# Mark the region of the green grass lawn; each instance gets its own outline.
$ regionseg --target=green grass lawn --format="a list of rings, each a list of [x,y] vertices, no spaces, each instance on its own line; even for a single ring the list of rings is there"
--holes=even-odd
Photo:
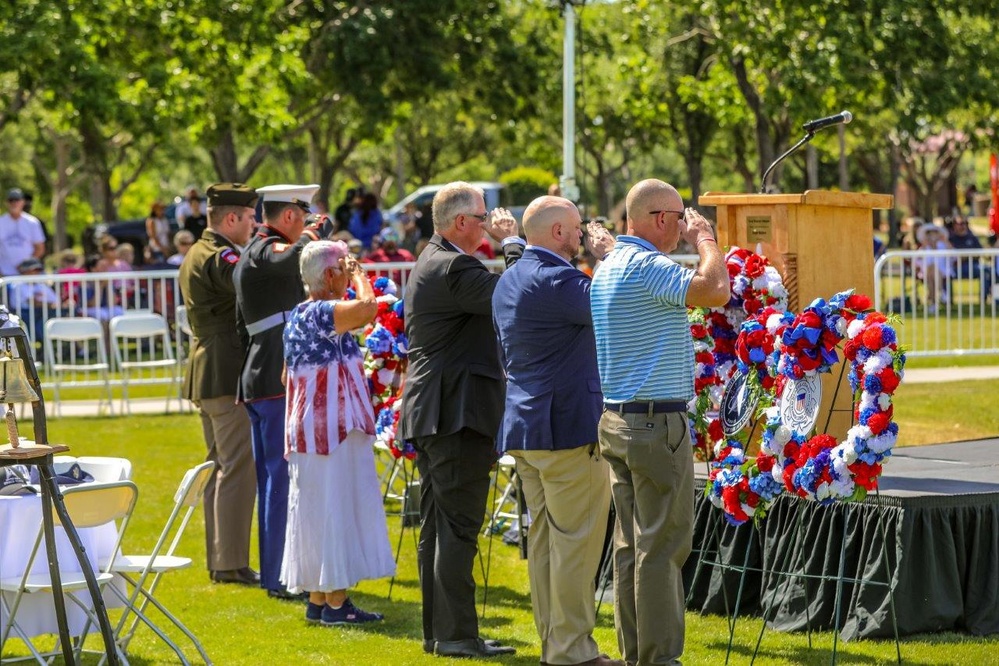
[[[209,583],[204,563],[203,519],[200,510],[188,529],[180,552],[194,558],[194,567],[165,577],[157,596],[199,636],[216,664],[291,664],[394,665],[462,663],[424,655],[421,650],[420,605],[413,530],[405,530],[398,578],[390,601],[388,580],[365,582],[352,594],[361,607],[385,613],[385,622],[364,628],[334,629],[306,625],[303,606],[268,599],[261,590]],[[171,506],[173,494],[184,470],[202,461],[204,452],[199,421],[193,414],[105,419],[65,419],[49,421],[50,441],[72,446],[72,454],[124,456],[132,460],[134,478],[140,490],[138,507],[125,542],[128,551],[139,552],[151,548]],[[531,615],[526,563],[519,559],[518,550],[495,540],[493,545],[487,615],[481,622],[483,636],[500,638],[519,649],[515,658],[492,660],[497,663],[533,666],[540,661],[539,643]],[[903,659],[909,664],[999,664],[999,640],[949,633],[907,638],[903,643]],[[783,665],[828,663],[831,657],[832,633],[814,635],[811,649],[804,635],[767,631],[759,664]],[[726,619],[688,613],[686,664],[722,664],[727,643]],[[919,430],[923,421],[909,415],[917,410],[930,422],[940,413],[961,413],[958,406],[969,399],[957,389],[947,403],[929,412],[924,403],[960,387],[925,392],[916,385],[901,388],[896,402],[903,433]],[[895,647],[891,642],[861,641],[840,645],[840,663],[893,664]],[[130,647],[130,662],[141,665],[177,663],[175,655],[143,626]],[[760,624],[757,618],[745,618],[738,623],[733,663],[748,663]],[[595,636],[602,649],[614,656],[617,652],[611,607],[602,606]],[[389,515],[390,535],[394,547],[400,531],[398,515]],[[3,656],[26,653],[19,641],[11,639]],[[989,430],[991,422],[970,424],[968,432]],[[87,641],[92,648],[101,645],[96,635]],[[484,556],[488,549],[488,539],[479,542]],[[169,633],[185,648],[176,631]]]

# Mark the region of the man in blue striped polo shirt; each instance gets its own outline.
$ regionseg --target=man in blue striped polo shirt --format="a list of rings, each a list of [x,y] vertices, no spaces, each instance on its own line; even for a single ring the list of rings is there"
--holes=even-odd
[[[614,538],[615,612],[620,650],[629,665],[677,664],[684,646],[684,595],[680,570],[692,548],[693,504],[693,461],[685,405],[693,395],[693,348],[686,317],[686,306],[723,306],[729,301],[729,282],[723,254],[717,246],[710,223],[692,208],[685,209],[677,189],[662,181],[649,178],[632,187],[626,200],[627,234],[619,236],[613,250],[606,258],[592,281],[591,306],[604,406],[599,426],[600,447],[611,468],[612,495],[617,514]],[[681,237],[698,250],[700,261],[696,270],[683,268],[667,257]]]

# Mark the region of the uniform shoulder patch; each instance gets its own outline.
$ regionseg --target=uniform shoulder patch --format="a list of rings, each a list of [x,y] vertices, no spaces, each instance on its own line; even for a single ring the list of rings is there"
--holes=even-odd
[[[222,260],[230,264],[236,264],[239,257],[237,253],[230,248],[225,248],[220,252],[220,256]]]

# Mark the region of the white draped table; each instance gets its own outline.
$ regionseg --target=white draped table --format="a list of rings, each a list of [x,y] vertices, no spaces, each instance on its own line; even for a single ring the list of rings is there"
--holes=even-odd
[[[40,496],[0,496],[0,579],[20,578],[25,571],[42,518]],[[52,594],[45,593],[24,594],[16,614],[17,622],[24,632],[31,636],[59,633]],[[107,560],[113,550],[117,532],[114,522],[99,527],[78,530],[81,543],[91,563],[96,569],[98,562]],[[80,566],[62,527],[56,526],[56,535],[58,558],[61,572],[81,572]],[[86,615],[73,601],[66,599],[68,623],[71,635],[80,635],[86,622]],[[33,563],[31,574],[48,574],[48,568],[44,536]],[[4,592],[5,607],[0,603],[0,632],[6,621],[6,609],[12,606],[16,593]],[[105,592],[105,601],[108,606],[123,606],[113,593]],[[85,590],[73,593],[90,605],[90,594]],[[99,633],[99,626],[92,622],[88,632]]]

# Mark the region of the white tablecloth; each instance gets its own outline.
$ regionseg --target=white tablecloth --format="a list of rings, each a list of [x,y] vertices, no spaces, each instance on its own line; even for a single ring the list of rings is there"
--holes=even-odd
[[[41,520],[41,496],[0,496],[0,578],[7,579],[23,575]],[[18,624],[28,635],[58,634],[53,595],[46,593],[24,594],[16,614]],[[78,530],[81,543],[92,565],[109,557],[113,549],[117,531],[113,522],[99,527]],[[56,526],[57,551],[60,570],[68,572],[81,572],[80,566],[63,529]],[[68,621],[71,635],[79,635],[86,621],[86,615],[73,601],[66,599]],[[44,537],[32,567],[32,573],[47,574],[48,568]],[[109,591],[104,592],[105,601],[110,606],[121,606],[120,601]],[[4,598],[8,608],[13,604],[15,594],[4,592]],[[6,621],[6,608],[0,608],[0,630]],[[77,597],[90,603],[89,592],[75,592]],[[99,632],[99,627],[91,624],[90,633]]]

